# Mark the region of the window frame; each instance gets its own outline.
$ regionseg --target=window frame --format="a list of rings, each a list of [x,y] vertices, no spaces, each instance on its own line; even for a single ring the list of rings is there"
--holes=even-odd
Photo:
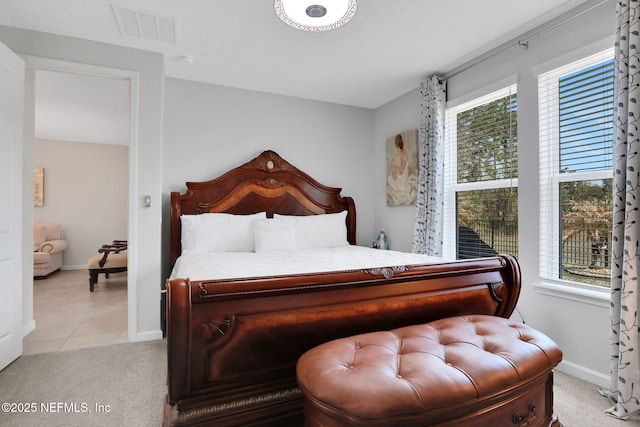
[[[461,183],[457,183],[457,122],[455,118],[459,112],[471,109],[507,96],[518,94],[516,77],[514,76],[473,93],[456,103],[452,102],[447,103],[445,114],[444,188],[443,239],[443,256],[448,259],[456,259],[457,249],[457,220],[456,197],[457,192],[518,187],[518,178],[512,178]]]
[[[542,294],[575,300],[603,307],[609,307],[610,289],[606,287],[560,278],[558,273],[561,266],[560,256],[561,250],[560,191],[561,183],[568,182],[605,180],[614,178],[611,170],[584,171],[568,173],[560,173],[559,132],[559,116],[550,113],[558,111],[559,95],[557,90],[551,93],[548,85],[554,85],[557,89],[559,78],[614,58],[614,49],[609,47],[605,49],[600,48],[589,53],[583,52],[579,57],[565,58],[564,62],[554,61],[553,67],[547,67],[543,70],[533,70],[538,83],[539,171],[540,180],[539,197],[540,210],[539,239],[539,260],[538,281],[535,285],[537,291]],[[548,83],[549,79],[555,82]]]

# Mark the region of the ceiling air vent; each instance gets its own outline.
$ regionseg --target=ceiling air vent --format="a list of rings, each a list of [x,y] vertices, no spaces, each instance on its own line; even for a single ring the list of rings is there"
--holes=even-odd
[[[158,16],[113,5],[115,17],[122,36],[131,37],[164,42],[169,43],[176,43],[176,28],[175,19],[168,17]]]

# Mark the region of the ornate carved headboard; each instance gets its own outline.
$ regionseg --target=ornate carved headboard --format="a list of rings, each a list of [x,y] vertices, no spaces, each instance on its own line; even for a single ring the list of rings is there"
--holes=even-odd
[[[186,193],[172,192],[171,197],[170,267],[172,268],[181,251],[181,228],[180,216],[207,213],[215,213],[250,214],[265,211],[270,218],[274,213],[285,215],[309,215],[341,212],[347,210],[347,240],[354,245],[356,240],[356,214],[354,200],[350,197],[342,197],[340,193],[342,189],[324,186],[307,174],[293,166],[273,151],[268,150],[245,164],[231,170],[219,177],[207,182],[186,182],[187,189]]]

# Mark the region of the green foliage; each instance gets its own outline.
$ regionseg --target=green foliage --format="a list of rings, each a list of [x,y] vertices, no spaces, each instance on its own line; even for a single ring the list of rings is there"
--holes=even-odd
[[[491,189],[460,192],[457,193],[457,203],[458,221],[460,225],[468,225],[475,221],[493,221],[514,223],[517,224],[518,214],[518,193],[517,188],[500,188],[498,189]]]
[[[483,181],[513,178],[517,178],[517,99],[514,95],[501,98],[485,104],[459,113],[457,117],[457,143],[458,183]]]
[[[570,200],[579,203],[586,203],[591,200],[599,200],[605,202],[611,203],[612,197],[612,189],[613,179],[604,179],[606,180],[586,181],[575,181],[563,182],[561,185],[561,200],[566,201]]]
[[[612,179],[604,179],[606,180],[562,182],[560,186],[562,213],[562,230],[563,242],[573,235],[585,231],[593,243],[597,244],[602,235],[611,233],[613,209],[612,200]]]
[[[469,183],[517,178],[518,161],[517,156],[517,97],[513,94],[459,113],[457,117],[457,167],[458,183]],[[498,241],[513,241],[514,235],[517,243],[518,195],[517,188],[495,188],[461,192],[457,192],[457,216],[459,225],[470,227],[480,234],[485,234],[479,229],[491,229],[491,242],[485,239],[488,244],[496,243],[496,233],[502,236]]]

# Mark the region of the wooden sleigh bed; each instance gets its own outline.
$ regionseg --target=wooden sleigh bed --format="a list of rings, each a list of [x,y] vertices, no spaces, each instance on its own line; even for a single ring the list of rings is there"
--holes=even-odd
[[[414,265],[391,265],[387,267],[260,277],[242,277],[211,280],[190,280],[185,276],[167,280],[168,393],[164,405],[163,425],[242,425],[302,425],[303,399],[296,383],[295,364],[305,351],[329,340],[371,331],[391,329],[457,315],[480,314],[508,317],[514,309],[520,292],[520,272],[516,260],[508,255],[490,258]],[[211,181],[187,184],[186,194],[171,193],[171,212],[170,263],[172,268],[182,253],[181,215],[197,215],[205,213],[226,213],[245,215],[263,212],[269,217],[275,215],[320,215],[347,212],[345,221],[348,244],[355,245],[356,214],[353,199],[340,195],[341,189],[324,186],[271,151],[267,152]]]

